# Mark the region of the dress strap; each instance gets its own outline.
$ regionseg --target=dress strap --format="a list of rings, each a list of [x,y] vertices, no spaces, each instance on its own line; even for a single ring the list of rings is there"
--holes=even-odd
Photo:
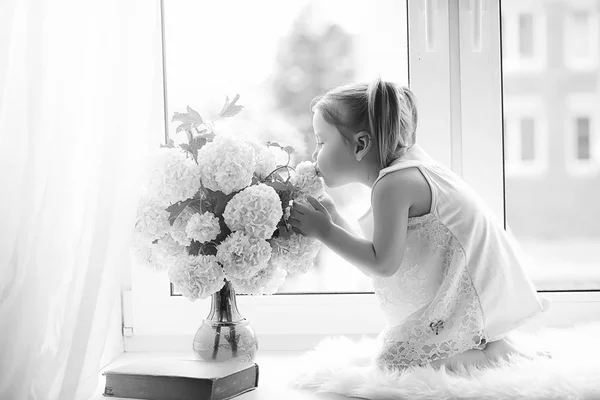
[[[408,168],[415,167],[419,167],[423,165],[423,162],[419,160],[402,160],[404,161],[397,162],[381,170],[378,177],[374,183],[373,182],[372,189],[376,184],[376,183],[389,173]]]

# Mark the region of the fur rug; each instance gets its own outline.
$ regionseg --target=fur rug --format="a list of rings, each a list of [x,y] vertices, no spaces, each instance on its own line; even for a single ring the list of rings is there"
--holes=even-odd
[[[600,399],[600,323],[592,323],[568,328],[546,328],[533,333],[513,333],[509,336],[517,348],[551,352],[553,358],[537,357],[531,360],[520,357],[513,357],[490,368],[462,368],[452,373],[443,368],[437,371],[430,367],[414,368],[399,372],[387,373],[375,369],[369,362],[375,343],[374,339],[363,339],[359,341],[352,341],[344,337],[329,338],[320,343],[314,350],[301,356],[294,367],[289,385],[318,392],[338,393],[347,396],[374,400],[403,399],[594,399]]]

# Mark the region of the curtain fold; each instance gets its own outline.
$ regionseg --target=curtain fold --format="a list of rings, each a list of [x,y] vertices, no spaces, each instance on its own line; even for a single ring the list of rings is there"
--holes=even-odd
[[[163,134],[159,0],[53,0],[4,0],[0,5],[0,184],[2,195],[0,202],[0,399],[86,399],[95,387],[113,306],[119,301],[123,274],[129,269],[129,239],[147,155],[160,144]]]

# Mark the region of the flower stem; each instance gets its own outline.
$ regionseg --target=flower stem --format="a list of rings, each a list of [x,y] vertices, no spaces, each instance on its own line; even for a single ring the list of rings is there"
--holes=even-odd
[[[266,177],[263,180],[263,182],[266,182],[273,174],[279,170],[284,169],[286,169],[288,172],[289,175],[289,169],[295,170],[294,169],[294,168],[287,165],[283,165],[285,166],[280,166],[278,167],[273,171]]]

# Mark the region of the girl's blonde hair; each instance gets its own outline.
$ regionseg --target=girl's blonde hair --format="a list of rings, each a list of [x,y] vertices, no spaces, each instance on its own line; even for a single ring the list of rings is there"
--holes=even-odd
[[[327,122],[336,126],[346,140],[353,134],[364,130],[370,132],[378,149],[380,167],[384,168],[403,155],[415,142],[417,121],[418,119],[415,96],[408,88],[399,86],[390,82],[383,81],[378,77],[371,83],[357,83],[345,85],[332,89],[324,95],[316,97],[311,103],[311,112],[321,111],[324,118]]]

